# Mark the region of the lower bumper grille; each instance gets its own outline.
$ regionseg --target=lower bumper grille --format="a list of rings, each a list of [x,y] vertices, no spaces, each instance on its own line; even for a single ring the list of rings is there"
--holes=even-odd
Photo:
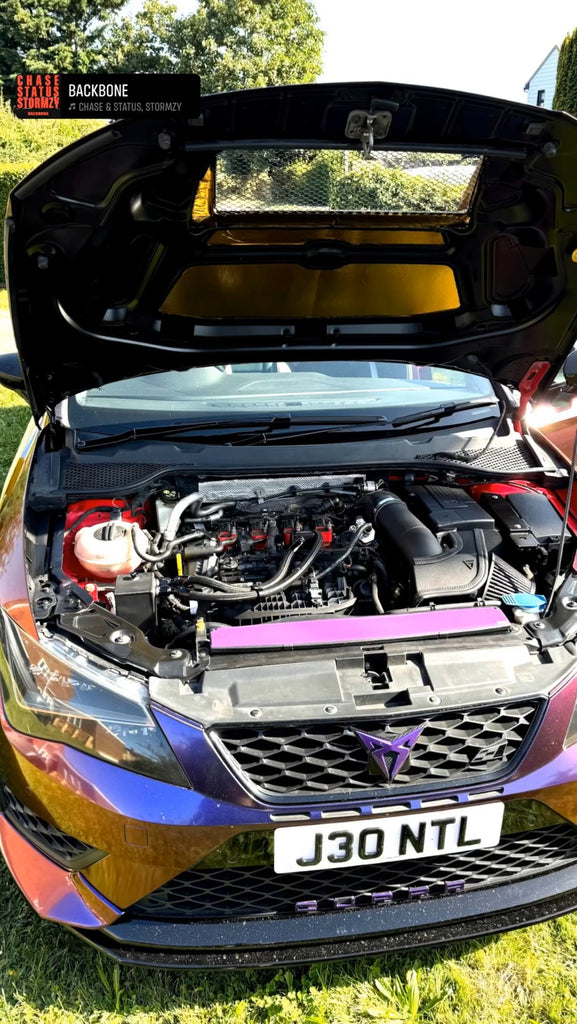
[[[6,785],[0,784],[0,807],[8,820],[27,840],[61,867],[72,870],[81,870],[105,856],[103,852],[62,831],[40,817],[17,798]]]
[[[426,896],[443,895],[452,891],[468,891],[496,886],[577,864],[577,828],[564,824],[503,837],[499,847],[398,863],[279,875],[270,867],[251,867],[185,871],[133,906],[132,916],[168,919],[208,920],[242,917],[292,915],[310,909],[326,912],[352,906],[371,906],[381,902],[396,903]]]

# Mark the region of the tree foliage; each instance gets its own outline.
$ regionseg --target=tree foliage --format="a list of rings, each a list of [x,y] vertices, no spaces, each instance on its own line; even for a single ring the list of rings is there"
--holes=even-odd
[[[0,80],[5,98],[13,99],[16,75],[23,71],[52,71],[85,73],[103,69],[104,42],[111,28],[114,17],[126,4],[126,0],[0,0]]]
[[[61,120],[57,119],[35,120],[19,119],[11,112],[9,104],[0,102],[0,164],[39,163],[86,134],[104,126],[105,121],[93,119],[79,120]],[[0,218],[3,214],[3,208],[0,208]]]
[[[0,80],[6,98],[14,98],[16,74],[23,71],[99,72],[200,73],[204,92],[315,80],[321,69],[322,34],[312,0],[200,0],[193,13],[180,15],[177,6],[169,0],[145,0],[136,11],[127,6],[127,0],[0,0]]]
[[[442,212],[459,210],[465,199],[469,174],[465,174],[461,181],[453,179],[444,169],[446,161],[440,160],[437,173],[427,174],[429,165],[388,166],[386,154],[380,154],[372,160],[364,160],[359,153],[338,151],[282,151],[268,150],[249,152],[240,150],[222,154],[217,172],[217,201],[223,208],[261,211],[265,209],[311,209],[359,212]],[[470,165],[470,175],[474,174],[474,167]],[[452,162],[466,165],[466,161],[456,161]]]
[[[7,205],[8,198],[10,193],[15,186],[34,169],[35,164],[32,162],[4,163],[0,155],[0,220],[3,220]],[[0,286],[4,284],[5,274],[3,251],[3,247],[0,247]]]
[[[122,18],[109,39],[108,70],[127,72],[140,70],[187,73],[196,72],[201,75],[203,92],[209,92],[270,85],[313,81],[320,72],[323,36],[312,0],[200,0],[193,14],[178,16],[176,7],[166,0],[145,0],[141,9],[132,17]]]
[[[129,16],[124,15],[117,20],[108,36],[106,52],[106,69],[112,73],[172,73],[181,69],[176,66],[178,53],[183,43],[180,31],[180,20],[177,6],[167,0],[144,0],[143,5]]]
[[[577,27],[572,32],[568,34],[562,44],[559,55],[557,71],[556,88],[553,103],[553,109],[563,110],[577,116]]]

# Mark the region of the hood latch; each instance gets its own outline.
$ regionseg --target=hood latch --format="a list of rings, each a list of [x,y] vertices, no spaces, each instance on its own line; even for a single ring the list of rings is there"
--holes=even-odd
[[[345,131],[346,138],[360,141],[364,158],[370,159],[375,140],[381,140],[387,136],[392,122],[392,113],[388,111],[371,112],[360,110],[352,110],[348,116]]]

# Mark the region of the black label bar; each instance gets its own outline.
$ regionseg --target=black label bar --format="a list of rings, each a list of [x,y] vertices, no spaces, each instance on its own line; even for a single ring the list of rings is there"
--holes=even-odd
[[[26,72],[18,75],[15,111],[17,116],[30,119],[63,118],[83,119],[94,118],[114,119],[129,118],[155,118],[167,115],[188,118],[197,118],[200,114],[200,76],[193,74],[122,74],[104,75],[42,73]]]

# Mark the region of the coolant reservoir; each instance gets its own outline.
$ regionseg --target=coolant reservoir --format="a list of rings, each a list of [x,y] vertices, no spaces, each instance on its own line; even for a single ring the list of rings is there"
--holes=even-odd
[[[133,524],[116,519],[107,521],[84,527],[77,532],[74,542],[74,553],[78,561],[91,577],[102,580],[114,580],[117,576],[132,573],[142,562],[135,549],[132,538]],[[148,546],[147,539],[140,527],[136,526],[141,550],[146,550]]]

